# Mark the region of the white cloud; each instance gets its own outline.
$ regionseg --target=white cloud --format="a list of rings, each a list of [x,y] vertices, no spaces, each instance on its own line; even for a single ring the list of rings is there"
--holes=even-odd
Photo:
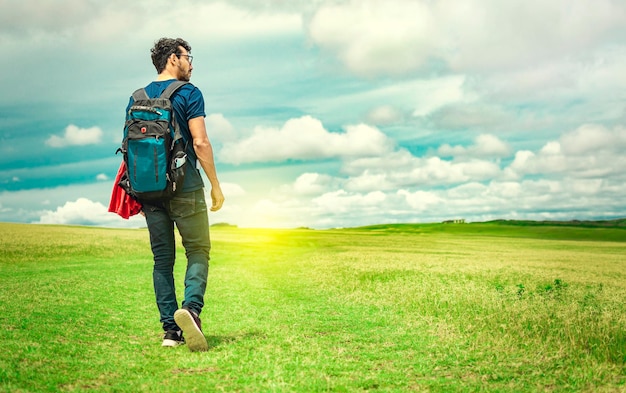
[[[226,2],[219,2],[203,3],[193,2],[191,7],[181,6],[180,1],[172,11],[174,15],[159,12],[164,23],[173,27],[177,26],[176,20],[185,19],[187,24],[200,36],[219,37],[223,39],[240,39],[246,37],[274,36],[287,35],[301,32],[303,27],[301,14],[289,11],[277,10],[273,12],[252,12],[230,4]]]
[[[358,158],[345,162],[342,168],[342,172],[352,176],[360,174],[367,170],[379,172],[394,172],[398,170],[409,170],[421,164],[422,159],[414,156],[405,149],[400,149],[377,157],[372,157]]]
[[[430,8],[424,1],[358,1],[354,0],[343,3],[329,3],[321,6],[313,16],[308,27],[311,39],[317,44],[335,53],[351,70],[367,75],[380,73],[401,74],[414,70],[428,60],[437,49],[437,40],[438,30]]]
[[[403,116],[402,112],[393,106],[389,105],[382,105],[384,106],[379,106],[369,111],[366,117],[368,122],[374,125],[387,125],[392,124],[398,122],[402,120]]]
[[[417,212],[423,212],[437,205],[446,202],[434,192],[426,191],[422,191],[410,192],[406,190],[399,190],[397,194],[404,197],[406,202],[410,208],[414,209]]]
[[[344,186],[347,191],[366,192],[372,190],[386,190],[395,188],[396,186],[390,178],[389,174],[384,172],[366,169],[363,172],[355,176],[352,176],[345,180]]]
[[[621,31],[622,38],[624,33],[623,28],[626,16],[624,4],[608,0],[601,0],[591,3],[584,0],[556,0],[549,3],[538,0],[515,0],[504,2],[496,1],[468,0],[458,1],[449,0],[438,3],[438,20],[445,31],[445,41],[452,49],[445,58],[454,69],[477,70],[496,70],[506,68],[521,68],[534,67],[551,62],[569,54],[581,53],[594,46],[601,40]],[[619,32],[614,39],[619,41]]]
[[[394,143],[376,128],[362,124],[345,127],[345,133],[330,132],[325,129],[320,121],[310,116],[304,117],[288,120],[281,129],[257,127],[251,136],[238,142],[226,143],[218,155],[220,161],[235,164],[254,162],[265,162],[291,160],[306,160],[330,158],[340,158],[360,156],[374,156],[389,152]]]
[[[445,144],[439,147],[438,154],[444,156],[452,156],[458,158],[468,157],[487,158],[501,158],[508,157],[511,153],[511,149],[509,145],[493,135],[487,134],[482,134],[475,137],[474,144],[466,147],[461,145],[451,146],[449,144]]]
[[[38,222],[34,223],[43,224],[83,225],[108,226],[120,226],[122,219],[113,213],[108,212],[108,208],[101,203],[92,201],[86,198],[81,197],[73,201],[67,201],[64,205],[59,207],[54,211],[47,210],[41,216]],[[142,218],[134,217],[132,221],[142,221]]]
[[[508,68],[525,68],[551,62],[571,53],[579,53],[593,47],[601,40],[609,38],[617,42],[625,38],[626,6],[622,3],[609,0],[590,2],[583,0],[556,0],[549,3],[539,0],[513,0],[505,2],[494,0],[442,0],[438,2],[401,0],[353,0],[340,3],[326,3],[315,12],[308,26],[309,34],[313,42],[337,55],[348,68],[359,74],[407,74],[420,69],[435,61],[442,61],[454,70],[500,70]]]
[[[205,120],[206,124],[207,133],[212,142],[214,141],[218,142],[233,141],[236,137],[236,133],[235,129],[231,123],[220,113],[208,115]]]
[[[499,181],[492,181],[486,184],[471,182],[447,189],[424,191],[412,191],[401,190],[397,193],[404,197],[406,205],[396,207],[406,209],[405,216],[411,209],[417,212],[421,222],[434,222],[452,218],[465,218],[471,221],[478,221],[502,218],[546,220],[551,219],[592,219],[594,214],[590,206],[600,207],[599,211],[609,217],[621,216],[621,204],[606,192],[611,187],[609,183],[601,180],[577,180],[568,178],[556,180],[525,180],[521,182]],[[622,191],[626,187],[621,186]]]
[[[614,151],[622,151],[626,150],[626,128],[618,127],[612,130],[607,129],[606,127],[594,124],[588,124],[580,127],[570,133],[563,135],[560,139],[560,144],[564,154],[579,156],[592,153],[596,153],[607,150]]]
[[[71,124],[66,127],[63,136],[52,135],[49,139],[46,140],[46,145],[57,148],[61,147],[70,146],[95,144],[100,143],[103,134],[102,130],[98,127],[84,128],[80,128],[75,125]]]
[[[73,40],[77,43],[103,43],[111,38],[132,34],[136,38],[155,39],[153,26],[157,26],[163,35],[176,35],[182,28],[177,21],[184,20],[186,33],[197,38],[204,37],[220,37],[220,40],[239,39],[246,37],[269,36],[302,32],[302,16],[294,11],[280,10],[273,12],[254,12],[223,1],[201,3],[191,0],[179,0],[173,8],[166,0],[159,0],[126,2],[121,0],[112,0],[105,2],[86,2],[79,0],[64,0],[61,6],[54,2],[39,2],[35,3],[16,0],[10,0],[0,14],[0,21],[4,26],[4,33],[11,32],[16,38],[31,37],[50,40]],[[161,11],[169,7],[168,13]],[[148,19],[152,23],[141,23]]]
[[[446,185],[471,181],[480,181],[499,176],[501,171],[498,165],[492,162],[478,159],[471,159],[464,161],[450,161],[435,157],[415,157],[403,149],[383,156],[356,159],[346,163],[342,169],[343,172],[352,176],[352,182],[364,177],[379,180],[375,181],[370,180],[370,184],[375,184],[382,189],[396,189],[411,186],[426,187],[436,185]]]
[[[124,227],[135,228],[145,226],[145,219],[140,216],[131,217],[129,221],[106,211],[111,193],[111,184],[107,182],[97,182],[85,183],[49,188],[31,188],[14,191],[0,191],[0,199],[6,209],[0,213],[0,221],[9,222],[17,222],[40,223],[42,219],[49,223],[104,226],[113,227]],[[72,211],[76,213],[72,217]],[[84,200],[77,203],[79,199]]]
[[[492,129],[507,129],[513,118],[500,107],[496,105],[487,105],[480,103],[471,103],[461,102],[444,106],[428,116],[428,120],[432,122],[435,127],[446,130],[469,129],[477,129],[481,130]]]
[[[421,116],[425,116],[448,105],[475,101],[476,97],[472,93],[468,93],[464,88],[466,78],[463,76],[453,75],[448,77],[424,81],[420,81],[413,91],[415,98],[415,109],[412,114],[417,117]]]
[[[354,107],[362,107],[368,122],[377,125],[387,125],[393,122],[397,122],[406,118],[405,113],[417,117],[426,116],[448,105],[472,103],[479,98],[465,88],[466,80],[465,75],[444,75],[425,78],[415,78],[411,80],[401,79],[370,90],[327,97],[315,105],[330,111],[335,111],[339,108]]]
[[[599,125],[584,125],[573,131],[563,134],[558,141],[549,141],[536,153],[529,151],[520,151],[516,153],[515,159],[507,169],[519,177],[527,174],[560,175],[564,174],[576,178],[597,178],[611,176],[623,176],[626,159],[622,152],[626,149],[626,129],[622,127],[617,127],[611,130]]]
[[[291,188],[296,195],[319,195],[338,185],[336,179],[328,175],[316,173],[303,173],[296,179]]]
[[[108,181],[109,179],[109,178],[106,174],[102,173],[101,173],[96,176],[96,180],[101,181]]]
[[[51,2],[38,2],[37,4],[16,0],[10,0],[4,2],[2,10],[0,14],[0,21],[4,27],[4,33],[11,32],[17,35],[25,33],[29,33],[33,34],[37,31],[62,32],[77,24],[81,23],[93,13],[93,5],[79,0],[65,0],[63,9],[60,9],[57,3]]]
[[[241,196],[246,195],[246,191],[244,189],[241,185],[228,182],[221,182],[220,186],[226,198],[237,197]],[[207,196],[210,201],[210,190],[207,190]]]

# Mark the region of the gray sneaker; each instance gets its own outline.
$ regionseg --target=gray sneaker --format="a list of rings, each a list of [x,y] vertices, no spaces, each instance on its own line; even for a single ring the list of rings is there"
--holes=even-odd
[[[200,319],[196,313],[186,308],[182,308],[175,312],[174,317],[176,324],[183,330],[185,337],[185,341],[191,352],[204,351],[208,351],[208,344],[204,335],[201,329],[201,323]]]

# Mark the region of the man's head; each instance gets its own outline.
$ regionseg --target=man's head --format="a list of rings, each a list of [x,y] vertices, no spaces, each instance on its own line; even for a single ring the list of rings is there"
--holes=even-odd
[[[189,81],[191,74],[193,68],[191,64],[192,58],[190,55],[191,48],[187,41],[180,38],[175,39],[167,38],[160,38],[151,50],[151,55],[152,61],[159,75],[166,70],[170,71],[178,80]]]

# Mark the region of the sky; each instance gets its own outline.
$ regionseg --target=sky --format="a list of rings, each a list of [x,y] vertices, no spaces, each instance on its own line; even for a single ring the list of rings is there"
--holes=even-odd
[[[120,144],[126,104],[131,93],[157,77],[148,52],[159,37],[181,37],[191,43],[194,69],[191,81],[204,93],[208,134],[214,149],[218,174],[226,200],[223,209],[209,215],[210,222],[250,227],[279,228],[309,227],[319,229],[393,223],[427,223],[462,218],[469,222],[499,219],[559,220],[609,219],[626,217],[626,2],[622,0],[272,0],[176,1],[0,0],[0,222],[11,222],[129,227],[146,226],[141,216],[125,220],[106,210],[121,157],[114,153]]]

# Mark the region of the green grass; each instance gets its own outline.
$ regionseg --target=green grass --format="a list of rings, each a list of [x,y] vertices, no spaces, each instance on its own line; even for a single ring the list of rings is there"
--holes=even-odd
[[[213,250],[203,325],[211,349],[204,353],[190,353],[186,347],[160,348],[161,334],[151,281],[151,256],[146,231],[12,224],[0,224],[0,391],[15,392],[95,391],[160,392],[198,391],[253,392],[349,392],[462,391],[533,392],[626,391],[626,231],[622,229],[507,225],[502,223],[455,225],[392,225],[327,231],[297,230],[260,230],[212,227]],[[176,274],[181,294],[184,266],[184,252],[180,248]]]

